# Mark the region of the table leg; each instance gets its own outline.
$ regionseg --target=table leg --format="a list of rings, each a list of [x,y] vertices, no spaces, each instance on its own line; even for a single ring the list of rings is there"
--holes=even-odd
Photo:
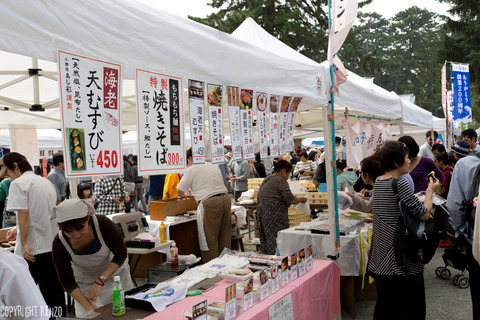
[[[138,264],[141,257],[141,254],[138,254],[138,257],[136,261],[132,270],[131,271],[131,276],[132,280],[137,288],[138,285],[134,277],[134,274]],[[134,254],[131,254],[130,257],[129,262],[130,260],[130,264],[132,263]]]

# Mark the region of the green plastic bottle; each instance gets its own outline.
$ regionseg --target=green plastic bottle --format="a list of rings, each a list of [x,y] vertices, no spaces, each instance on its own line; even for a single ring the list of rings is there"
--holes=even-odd
[[[114,281],[112,289],[112,312],[113,316],[121,316],[125,315],[125,303],[124,288],[120,280],[120,276],[114,276]]]

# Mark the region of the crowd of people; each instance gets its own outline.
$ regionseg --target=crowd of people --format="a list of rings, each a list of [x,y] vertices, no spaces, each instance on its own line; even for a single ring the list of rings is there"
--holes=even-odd
[[[198,203],[197,217],[200,247],[203,263],[215,258],[231,243],[231,207],[248,189],[248,178],[265,178],[259,188],[256,214],[262,252],[269,254],[276,254],[276,237],[278,232],[289,227],[288,212],[289,205],[306,202],[307,198],[294,196],[287,182],[289,179],[312,180],[317,188],[327,180],[324,148],[299,148],[294,152],[275,158],[261,159],[257,153],[254,160],[234,159],[231,152],[226,153],[224,163],[216,164],[209,162],[194,165],[191,150],[187,150],[187,170],[184,175],[173,174],[144,177],[138,175],[136,156],[130,155],[124,157],[124,176],[101,177],[94,182],[90,181],[79,183],[75,193],[78,199],[72,199],[64,173],[63,154],[55,154],[47,179],[36,174],[24,156],[15,152],[4,155],[0,160],[0,202],[6,200],[2,216],[3,227],[12,227],[7,234],[7,240],[17,240],[15,254],[25,260],[12,260],[18,270],[29,269],[30,275],[22,275],[22,279],[38,284],[42,296],[29,296],[29,300],[36,299],[39,304],[65,310],[64,290],[75,299],[78,316],[110,301],[108,290],[102,288],[110,283],[114,275],[120,275],[125,288],[132,288],[125,245],[118,229],[105,215],[131,210],[149,212],[149,202],[162,199],[193,196]],[[425,318],[425,292],[423,276],[424,265],[406,258],[405,266],[400,266],[395,258],[393,240],[399,214],[398,198],[408,207],[411,214],[421,220],[430,219],[434,209],[432,199],[435,193],[444,198],[455,228],[454,238],[465,238],[474,318],[480,317],[480,267],[472,253],[473,227],[465,215],[465,205],[476,171],[480,166],[480,148],[475,130],[466,129],[448,152],[443,144],[437,142],[437,133],[429,131],[425,135],[426,142],[420,147],[411,136],[402,136],[396,141],[390,140],[374,154],[362,160],[359,168],[349,168],[337,136],[337,190],[344,191],[352,200],[351,208],[373,214],[373,242],[366,271],[376,279],[378,295],[373,319],[398,318]],[[398,303],[399,299],[408,303],[409,309]],[[424,194],[424,200],[419,200],[418,193]]]

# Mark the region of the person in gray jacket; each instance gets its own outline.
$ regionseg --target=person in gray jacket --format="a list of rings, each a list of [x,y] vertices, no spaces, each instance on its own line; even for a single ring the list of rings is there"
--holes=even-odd
[[[246,160],[242,159],[232,163],[232,167],[231,169],[233,173],[233,177],[231,179],[232,182],[234,182],[234,192],[235,202],[237,202],[239,197],[240,197],[242,192],[248,191],[248,180],[250,177],[250,166]]]

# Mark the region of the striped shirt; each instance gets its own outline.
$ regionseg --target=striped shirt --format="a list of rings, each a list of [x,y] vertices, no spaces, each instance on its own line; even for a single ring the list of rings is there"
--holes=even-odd
[[[423,272],[424,265],[420,263],[411,261],[407,259],[406,264],[407,272],[402,271],[395,259],[394,250],[394,241],[398,218],[400,214],[398,202],[394,193],[392,184],[393,178],[383,180],[378,180],[375,184],[374,188],[373,209],[373,233],[372,254],[367,269],[368,272],[375,275],[393,276],[404,275],[413,275]],[[423,216],[427,209],[417,198],[406,180],[400,179],[398,182],[398,196],[409,209],[411,214],[417,217]]]
[[[301,180],[311,180],[315,169],[313,164],[312,161],[308,160],[307,162],[299,161],[295,164],[295,169],[293,175],[296,176],[298,175],[298,179]],[[300,171],[301,169],[306,170],[312,171],[312,174],[305,175],[301,175]]]

